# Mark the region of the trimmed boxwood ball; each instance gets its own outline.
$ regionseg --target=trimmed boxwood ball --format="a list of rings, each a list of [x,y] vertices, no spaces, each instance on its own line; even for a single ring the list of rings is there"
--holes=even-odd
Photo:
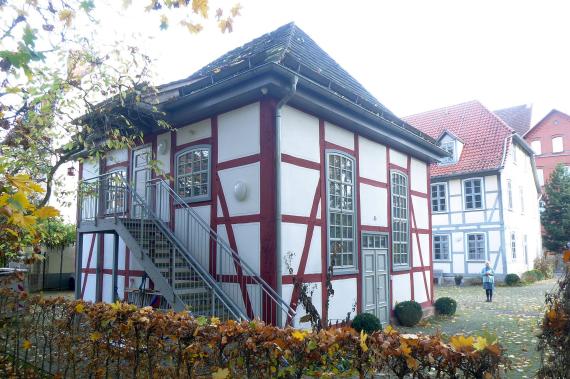
[[[449,297],[444,297],[437,299],[435,303],[435,308],[438,313],[442,315],[454,315],[456,311],[457,307],[457,302],[453,299]]]
[[[395,313],[396,317],[401,325],[410,327],[416,325],[421,319],[423,315],[423,312],[420,304],[414,301],[405,301],[400,303],[396,304],[395,309]]]
[[[509,285],[507,286],[512,286],[520,284],[520,277],[516,274],[507,274],[505,278],[505,284]]]
[[[351,324],[352,328],[353,328],[358,332],[364,331],[365,333],[370,334],[381,329],[382,328],[380,320],[374,315],[370,313],[359,313],[353,320]]]

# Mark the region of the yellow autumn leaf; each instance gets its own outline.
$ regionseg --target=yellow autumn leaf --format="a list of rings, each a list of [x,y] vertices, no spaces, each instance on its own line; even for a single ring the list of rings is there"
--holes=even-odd
[[[8,201],[10,197],[7,193],[4,193],[0,195],[0,207],[2,207],[8,204]]]
[[[414,371],[415,371],[419,368],[419,364],[417,360],[414,358],[410,356],[406,356],[406,361],[408,368]]]
[[[83,313],[85,311],[85,307],[84,304],[80,303],[76,305],[75,308],[76,313]]]
[[[102,336],[101,333],[100,333],[96,331],[96,332],[91,333],[90,336],[91,341],[95,341],[94,342],[100,339],[101,339]]]
[[[6,178],[10,184],[17,188],[18,190],[26,193],[31,192],[38,192],[42,193],[46,191],[38,184],[33,181],[29,175],[25,174],[17,174],[19,175],[11,176],[7,175]]]
[[[59,216],[60,212],[55,208],[51,206],[45,206],[36,210],[34,213],[34,215],[41,219],[44,219]]]
[[[36,217],[35,216],[25,215],[21,213],[14,213],[11,218],[10,221],[12,224],[20,227],[24,229],[29,229],[34,225],[36,221]]]
[[[193,0],[192,3],[192,9],[194,13],[199,14],[202,16],[200,17],[207,18],[208,16],[208,0]]]
[[[474,342],[474,338],[472,337],[466,337],[463,335],[456,335],[452,337],[451,336],[450,342],[453,348],[457,350],[461,350],[464,348],[469,348],[473,346]]]
[[[394,329],[389,323],[384,330],[383,332],[386,334],[391,334],[396,331]]]
[[[400,349],[402,353],[405,357],[409,357],[412,351],[412,350],[409,346],[405,341],[402,341],[400,345]]]
[[[220,323],[220,319],[217,317],[211,317],[210,322],[213,325],[219,325]]]
[[[305,339],[306,335],[306,333],[302,331],[298,330],[294,330],[296,331],[292,332],[292,337],[297,340],[299,341],[303,341]]]
[[[69,27],[70,26],[75,15],[74,11],[73,11],[69,9],[64,9],[59,12],[59,20],[64,22],[67,27]]]
[[[20,235],[17,232],[9,228],[5,228],[4,231],[8,233],[9,234],[10,234],[15,237],[17,237]]]
[[[212,375],[212,379],[224,379],[228,377],[229,375],[229,369],[227,368],[218,368],[217,371],[213,372]]]
[[[486,338],[479,336],[473,344],[473,347],[476,349],[474,350],[480,351],[484,350],[488,345]]]
[[[27,350],[31,348],[32,346],[32,345],[31,341],[30,341],[26,339],[26,340],[23,341],[23,349]]]
[[[363,352],[367,352],[368,350],[368,348],[366,344],[366,340],[368,336],[363,330],[361,330],[360,337],[360,346]]]
[[[18,208],[25,209],[30,209],[31,205],[25,193],[21,190],[11,196],[9,201],[13,203],[16,203]]]

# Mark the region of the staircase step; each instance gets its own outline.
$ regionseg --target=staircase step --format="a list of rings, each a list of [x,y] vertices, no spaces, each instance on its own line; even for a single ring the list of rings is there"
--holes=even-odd
[[[211,298],[209,290],[204,287],[196,287],[194,288],[179,288],[175,289],[175,293],[186,303],[192,303],[192,301],[203,301]],[[208,295],[207,297],[203,297],[204,295]],[[192,295],[191,297],[188,295]]]

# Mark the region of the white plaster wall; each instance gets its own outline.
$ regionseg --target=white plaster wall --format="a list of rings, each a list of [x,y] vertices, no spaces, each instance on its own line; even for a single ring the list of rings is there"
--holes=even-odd
[[[412,241],[413,263],[413,267],[420,267],[422,266],[420,258],[420,250],[417,242],[419,237],[421,252],[421,257],[423,260],[423,266],[429,266],[431,261],[430,262],[429,239],[429,234],[422,234],[416,235],[416,233],[412,233],[411,236]]]
[[[451,224],[455,225],[462,224],[463,222],[463,218],[461,213],[455,213],[451,214]]]
[[[388,227],[387,212],[387,206],[388,202],[387,197],[387,189],[382,188],[360,183],[360,199],[361,209],[360,216],[362,225],[381,226]]]
[[[465,212],[465,223],[468,224],[480,224],[485,222],[485,212],[483,211],[467,211],[469,212]]]
[[[459,179],[453,179],[448,182],[448,187],[450,196],[451,195],[462,195],[461,182]]]
[[[347,317],[347,313],[350,313],[351,320],[357,313],[352,308],[356,309],[357,295],[357,283],[356,279],[343,279],[341,280],[333,280],[332,283],[334,294],[330,299],[328,314],[328,319],[344,319]]]
[[[335,144],[349,149],[354,151],[354,134],[347,130],[335,125],[325,121],[325,141],[327,141]]]
[[[258,275],[260,271],[260,227],[259,223],[245,223],[241,224],[233,224],[232,226],[237,247],[240,258],[244,260]],[[226,267],[220,267],[220,259],[218,262],[218,272],[226,274],[235,274],[235,269],[232,264],[226,265]],[[223,239],[228,241],[227,231],[224,225],[218,225],[218,235]]]
[[[432,212],[432,224],[434,227],[437,226],[441,226],[448,225],[448,215],[447,213],[441,214],[433,214]]]
[[[83,240],[82,263],[82,268],[95,268],[97,264],[97,256],[98,242],[99,241],[95,240],[93,248],[93,252],[91,256],[91,260],[89,261],[89,252],[93,238],[97,238],[95,234],[84,234]],[[88,261],[90,265],[87,265]]]
[[[309,160],[315,162],[320,162],[319,129],[319,122],[318,118],[312,116],[288,106],[286,106],[282,109],[281,140],[281,147],[282,153]]]
[[[463,201],[462,197],[458,196],[452,196],[450,197],[449,198],[449,204],[451,212],[461,212],[463,209]]]
[[[428,203],[427,199],[413,195],[411,197],[414,210],[414,215],[416,223],[417,223],[416,227],[422,229],[429,229],[429,222]]]
[[[307,229],[307,225],[290,223],[283,222],[282,225],[282,249],[283,253],[282,262],[282,266],[283,274],[289,275],[289,268],[292,268],[293,274],[297,274],[297,272],[301,258],[305,242]],[[321,227],[315,226],[314,228],[305,269],[305,274],[321,273]]]
[[[246,215],[251,214],[259,214],[260,210],[260,166],[259,162],[246,165],[222,170],[218,172],[228,208],[230,216]],[[238,182],[242,182],[246,184],[247,188],[246,198],[241,201],[236,198],[234,192],[234,187]]]
[[[87,278],[87,279],[83,296],[83,300],[95,302],[96,300],[96,275],[94,274],[89,274]],[[83,285],[83,277],[82,280],[81,285]]]
[[[424,273],[420,272],[413,272],[414,290],[414,297],[415,301],[421,303],[427,301],[429,297],[431,290],[430,284],[431,282],[431,273],[428,271],[425,272],[426,280],[424,283]],[[426,282],[428,287],[426,289]]]
[[[411,190],[423,193],[427,193],[427,165],[423,162],[414,158],[411,159],[410,176],[410,182]]]
[[[520,274],[533,268],[534,259],[539,255],[542,249],[542,244],[540,224],[540,217],[538,209],[538,195],[535,185],[531,161],[532,157],[519,148],[516,164],[513,160],[511,148],[506,160],[505,167],[501,174],[502,198],[504,212],[505,232],[506,272]],[[511,232],[516,232],[517,258],[512,260],[511,247]],[[513,204],[512,210],[508,208],[508,186],[506,182],[511,179]],[[528,253],[528,265],[525,260],[524,251],[524,235],[527,235]],[[523,192],[524,212],[522,211],[520,190],[522,186]]]
[[[489,250],[490,251],[496,252],[500,250],[502,244],[501,237],[501,233],[498,231],[494,230],[487,233]]]
[[[82,169],[82,179],[84,180],[89,179],[95,177],[99,175],[99,162],[93,159],[89,159],[91,160],[86,160],[83,162]]]
[[[498,191],[498,185],[497,176],[495,175],[490,175],[492,176],[487,176],[483,179],[485,179],[485,184],[484,182],[485,189],[487,192],[492,191]]]
[[[392,280],[391,284],[392,288],[392,309],[397,302],[407,301],[411,299],[411,293],[410,274],[405,272],[405,274],[391,275]]]
[[[218,116],[218,162],[223,162],[229,160],[260,153],[260,107],[259,103],[254,103],[238,109],[222,114]]]
[[[112,275],[107,274],[103,274],[102,291],[102,301],[108,303],[112,303],[113,301],[113,294],[112,279]]]
[[[451,240],[452,245],[452,249],[454,252],[463,253],[464,251],[464,237],[462,232],[455,232],[453,233],[452,234],[452,242]]]
[[[157,160],[160,165],[160,169],[165,173],[170,173],[170,157],[174,152],[171,145],[171,132],[167,132],[157,136]],[[165,144],[166,148],[165,152],[161,154],[158,150],[158,147],[161,143]]]
[[[282,214],[309,217],[312,206],[319,177],[319,171],[305,168],[287,163],[282,163],[281,176],[282,174],[281,187]]]
[[[125,147],[125,149],[120,149],[111,151],[107,153],[106,158],[107,162],[105,163],[108,165],[124,162],[128,160],[128,151]]]
[[[176,143],[178,146],[181,145],[200,140],[211,137],[211,119],[205,119],[205,120],[185,126],[176,130]]]
[[[469,262],[468,260],[467,265],[468,274],[480,274],[480,273],[483,268],[485,264],[484,262]]]
[[[389,152],[390,154],[390,163],[397,165],[403,168],[407,168],[407,156],[404,154],[392,149],[391,148]]]
[[[104,237],[104,256],[103,263],[104,269],[112,269],[113,265],[114,237],[113,235],[109,234],[105,234]]]
[[[386,157],[386,147],[363,137],[359,137],[359,176],[385,183],[387,182]]]

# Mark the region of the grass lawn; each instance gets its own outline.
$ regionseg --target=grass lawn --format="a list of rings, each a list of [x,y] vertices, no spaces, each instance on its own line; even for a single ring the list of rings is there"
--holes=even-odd
[[[458,307],[456,315],[449,317],[435,316],[421,322],[421,325],[412,328],[396,327],[403,333],[420,333],[430,334],[439,331],[448,336],[459,333],[474,334],[486,329],[497,334],[500,342],[507,350],[507,354],[512,362],[513,370],[508,373],[508,378],[532,378],[539,367],[540,358],[536,348],[537,341],[535,335],[538,329],[538,323],[542,318],[544,306],[544,293],[556,288],[557,279],[552,279],[518,287],[495,287],[492,304],[485,302],[485,292],[481,286],[467,286],[463,287],[449,286],[435,287],[435,299],[446,296],[453,298],[457,301]]]

